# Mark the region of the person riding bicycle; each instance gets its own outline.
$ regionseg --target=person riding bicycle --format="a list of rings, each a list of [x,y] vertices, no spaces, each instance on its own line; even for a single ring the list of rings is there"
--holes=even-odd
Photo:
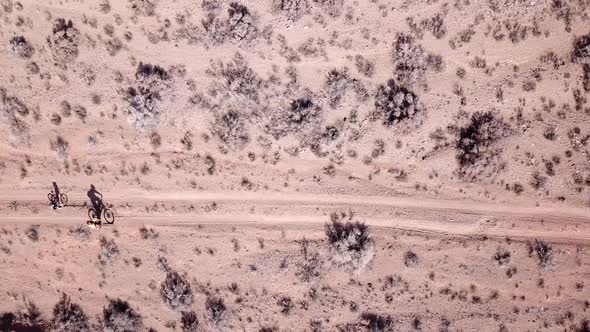
[[[53,198],[50,204],[53,208],[54,210],[58,208],[62,209],[63,205],[60,199],[60,192],[58,187],[56,181],[53,181],[52,186],[53,184],[53,188],[54,194],[52,197]]]
[[[102,201],[103,197],[101,193],[96,190],[95,186],[92,183],[90,189],[87,193],[87,197],[88,196],[93,207],[96,212],[96,217],[100,223],[103,206],[103,202]]]

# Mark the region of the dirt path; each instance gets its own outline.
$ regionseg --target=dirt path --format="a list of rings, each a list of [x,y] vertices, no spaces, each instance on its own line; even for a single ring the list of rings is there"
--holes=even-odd
[[[140,226],[144,224],[166,226],[183,226],[201,224],[253,224],[292,225],[321,224],[327,222],[329,211],[352,210],[366,223],[376,226],[430,234],[441,234],[472,237],[508,238],[525,241],[536,238],[562,243],[590,244],[590,211],[582,208],[570,208],[523,206],[475,202],[420,199],[405,197],[318,195],[291,193],[249,193],[167,192],[146,193],[142,192],[104,193],[107,202],[115,206],[118,226]],[[35,215],[10,214],[6,208],[0,216],[0,224],[70,224],[83,223],[85,219],[84,204],[86,196],[70,193],[70,204],[75,207],[57,212],[50,209],[40,209]],[[118,208],[127,203],[137,206],[159,204],[163,206],[186,203],[191,205],[208,204],[214,202],[220,207],[213,213],[194,213],[173,208],[146,212],[143,208],[133,209]],[[12,200],[40,206],[46,205],[43,193],[33,192],[22,192],[9,195],[0,193],[0,204],[5,205]]]

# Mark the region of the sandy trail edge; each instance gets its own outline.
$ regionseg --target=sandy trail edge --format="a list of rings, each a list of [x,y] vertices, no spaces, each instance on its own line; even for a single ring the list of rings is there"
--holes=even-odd
[[[403,197],[330,195],[301,194],[295,193],[252,193],[170,192],[128,192],[124,193],[104,193],[105,201],[115,205],[126,202],[153,204],[153,202],[174,202],[183,201],[196,203],[211,202],[230,204],[237,206],[289,206],[290,211],[300,212],[280,215],[256,213],[225,213],[221,211],[214,215],[162,212],[153,212],[148,215],[140,215],[129,212],[117,214],[116,226],[136,226],[147,225],[170,226],[188,226],[202,224],[241,224],[292,225],[321,224],[327,222],[326,215],[314,215],[313,210],[317,207],[327,207],[335,209],[360,209],[369,211],[384,207],[411,211],[411,216],[396,216],[374,215],[361,219],[369,225],[429,234],[455,235],[469,237],[510,238],[517,241],[526,241],[537,238],[559,243],[579,244],[590,245],[590,213],[588,209],[569,207],[537,207],[461,201],[422,199]],[[0,225],[21,224],[33,224],[76,225],[84,222],[84,215],[79,216],[65,215],[56,216],[53,212],[42,209],[39,214],[29,216],[0,214]],[[10,194],[0,194],[0,202],[16,200],[45,204],[45,193],[37,192],[18,192]],[[86,199],[86,195],[69,193],[71,205],[82,204]],[[504,222],[494,223],[493,218],[501,218]],[[549,221],[540,227],[540,220]]]

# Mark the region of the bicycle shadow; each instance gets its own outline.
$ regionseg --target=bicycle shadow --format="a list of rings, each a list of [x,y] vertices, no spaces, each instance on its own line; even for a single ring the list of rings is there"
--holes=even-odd
[[[98,219],[101,219],[101,215],[103,208],[104,205],[103,200],[103,195],[99,192],[98,192],[93,184],[90,184],[90,189],[87,193],[87,195],[90,200],[92,206],[96,213]]]

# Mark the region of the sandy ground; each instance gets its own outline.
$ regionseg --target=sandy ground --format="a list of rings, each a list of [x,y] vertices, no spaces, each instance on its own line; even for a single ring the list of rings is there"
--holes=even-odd
[[[590,242],[590,104],[590,3],[586,1],[442,1],[262,0],[237,2],[217,0],[23,1],[0,0],[0,331],[588,331],[587,249]],[[89,186],[95,186],[115,215],[115,223],[95,230],[86,227]],[[49,209],[47,198],[53,180],[70,199],[63,209]],[[331,233],[329,225],[344,225],[343,233]]]

